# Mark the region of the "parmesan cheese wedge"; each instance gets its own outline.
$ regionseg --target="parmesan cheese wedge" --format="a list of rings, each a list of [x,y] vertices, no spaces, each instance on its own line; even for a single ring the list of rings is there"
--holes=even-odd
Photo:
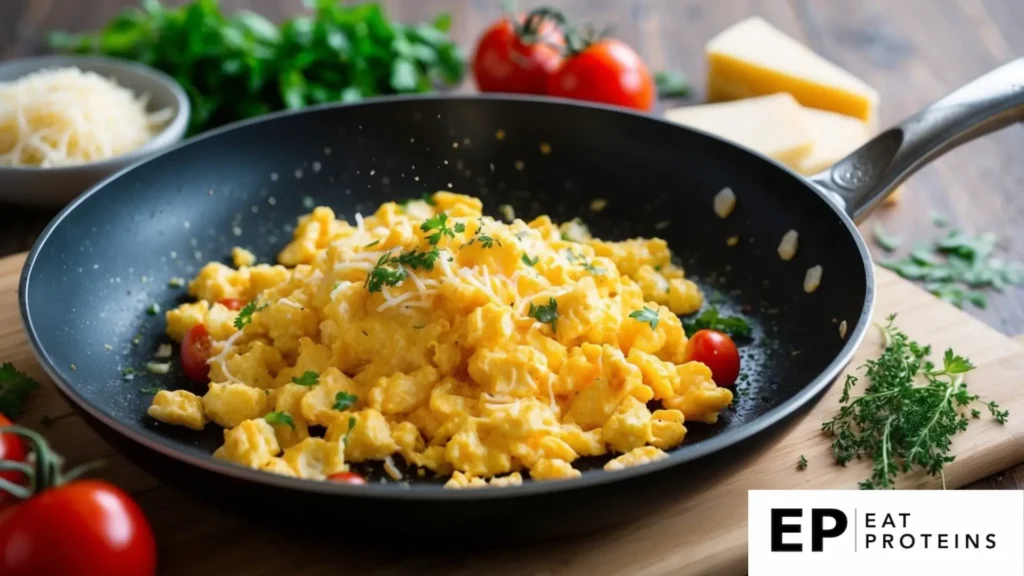
[[[811,175],[823,171],[848,155],[867,142],[871,136],[871,130],[867,122],[856,118],[832,112],[804,107],[803,112],[806,126],[809,128],[813,143],[811,152],[790,167],[804,175]],[[896,189],[885,201],[894,203],[902,192],[902,186]]]
[[[759,17],[753,17],[729,27],[707,43],[705,49],[708,65],[708,97],[710,101],[732,100],[782,92],[789,92],[803,105],[849,115],[873,124],[878,102],[878,93],[861,80],[780,31]]]
[[[672,122],[707,132],[759,152],[788,165],[794,165],[811,153],[813,146],[813,137],[804,114],[804,110],[791,95],[782,93],[736,101],[675,108],[666,112],[665,117]]]
[[[813,142],[812,151],[792,166],[799,172],[806,175],[818,173],[849,154],[868,141],[870,137],[870,131],[866,122],[857,118],[836,113],[804,107],[803,112],[805,124],[809,129]]]

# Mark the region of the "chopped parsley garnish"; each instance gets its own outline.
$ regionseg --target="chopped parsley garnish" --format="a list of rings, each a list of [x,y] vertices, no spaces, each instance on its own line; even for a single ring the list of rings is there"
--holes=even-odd
[[[436,202],[431,194],[425,192],[425,193],[422,194],[422,200],[428,204],[428,205],[435,206]]]
[[[691,335],[702,329],[709,329],[723,332],[734,338],[751,338],[752,329],[748,321],[741,317],[735,316],[722,316],[715,307],[710,307],[695,318],[682,321],[686,334]]]
[[[645,306],[645,307],[640,310],[636,310],[629,314],[629,317],[641,322],[648,323],[652,330],[656,329],[659,321],[658,312]]]
[[[539,261],[539,257],[534,257],[532,258],[524,252],[521,256],[522,262],[528,266],[532,267],[536,265]]]
[[[267,307],[270,304],[266,304],[259,306],[255,300],[253,300],[244,305],[235,319],[233,325],[238,330],[242,330],[252,322],[254,313]]]
[[[454,225],[454,231],[457,233],[462,233],[464,232],[466,228],[464,223],[459,222]]]
[[[897,476],[917,468],[924,469],[929,475],[943,477],[943,467],[954,459],[950,452],[952,436],[967,429],[970,420],[964,413],[968,406],[977,402],[984,405],[998,423],[1004,424],[1010,414],[994,402],[984,402],[968,391],[963,375],[975,368],[969,360],[946,349],[940,369],[928,359],[932,348],[911,340],[893,324],[896,315],[892,315],[883,329],[885,349],[878,358],[866,361],[863,367],[867,386],[859,396],[850,396],[859,379],[851,374],[847,376],[840,402],[840,409],[835,418],[822,424],[822,430],[834,435],[832,446],[837,463],[844,464],[856,458],[868,457],[874,462],[871,476],[859,484],[862,489],[892,489]],[[971,418],[981,412],[971,408]]]
[[[0,413],[12,418],[20,414],[23,402],[32,391],[39,389],[39,383],[26,374],[17,370],[12,363],[7,363],[0,364]]]
[[[542,323],[546,324],[550,324],[553,333],[556,333],[558,315],[557,306],[557,301],[552,297],[547,305],[539,306],[531,303],[528,312],[528,316],[533,318]]]
[[[122,377],[126,380],[130,380],[134,379],[135,371],[132,367],[127,367],[121,370]]]
[[[379,292],[383,286],[395,286],[404,280],[407,276],[405,269],[401,267],[397,258],[392,258],[390,253],[381,256],[378,260],[375,267],[371,270],[366,279],[365,286],[370,293]]]
[[[295,426],[294,421],[290,414],[284,411],[274,411],[263,416],[263,419],[268,423],[274,425],[287,425],[294,430]]]
[[[502,245],[500,240],[496,240],[490,236],[483,235],[478,237],[483,248],[487,249],[492,248],[493,244],[497,243],[500,248]]]
[[[968,302],[980,308],[987,307],[987,298],[982,289],[1001,291],[1008,286],[1024,284],[1024,265],[1016,262],[1008,262],[991,256],[996,242],[995,234],[970,235],[953,229],[948,234],[931,245],[916,247],[904,258],[881,260],[878,264],[897,273],[904,278],[923,282],[924,288],[936,296],[961,308]]]
[[[343,411],[348,409],[358,402],[358,396],[342,391],[336,394],[333,406],[332,406],[334,410]]]
[[[291,381],[292,383],[303,386],[314,386],[318,384],[320,375],[314,371],[307,370],[304,373],[297,377],[293,377]]]
[[[589,262],[585,262],[583,266],[586,270],[592,274],[597,275],[604,275],[606,272],[604,268],[599,266],[596,266]]]
[[[902,242],[901,238],[892,235],[888,233],[880,222],[876,221],[873,226],[873,234],[876,244],[887,252],[891,252],[897,249]]]
[[[808,465],[808,461],[804,455],[800,455],[797,465],[797,469],[802,471],[806,469]]]
[[[364,246],[364,248],[370,248],[375,246],[379,244],[380,242],[380,240],[378,239]]]
[[[442,212],[423,222],[420,227],[421,231],[426,232],[435,232],[426,238],[432,246],[436,246],[444,236],[454,238],[455,233],[453,229],[447,226],[448,217],[446,213]]]
[[[347,447],[349,440],[350,435],[356,426],[357,422],[356,418],[354,416],[350,416],[348,420],[348,429],[343,437],[343,444]]]
[[[138,392],[145,394],[155,394],[161,391],[166,389],[161,386],[153,386],[155,387],[144,388],[140,388]]]
[[[168,282],[168,286],[172,288],[180,288],[184,286],[186,282],[183,278],[179,277],[172,277]]]
[[[438,248],[434,248],[429,251],[419,252],[415,250],[401,254],[397,260],[400,265],[407,265],[413,269],[423,269],[428,271],[432,271],[435,262],[440,255]]]
[[[160,306],[155,303],[151,303],[146,309],[146,313],[150,316],[156,316],[160,311]]]

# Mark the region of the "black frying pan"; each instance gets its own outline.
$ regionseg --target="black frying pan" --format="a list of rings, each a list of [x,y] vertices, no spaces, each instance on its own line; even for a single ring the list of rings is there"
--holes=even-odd
[[[476,535],[491,540],[511,534],[541,536],[595,528],[641,515],[756,445],[776,425],[813,401],[845,367],[867,328],[875,295],[869,252],[853,223],[920,165],[957,144],[1020,120],[1024,114],[1024,60],[1018,60],[980,79],[878,137],[828,171],[807,181],[766,158],[710,136],[647,116],[599,106],[535,98],[505,97],[396,98],[280,114],[215,131],[107,179],[70,205],[46,229],[25,264],[20,291],[22,318],[37,356],[58,387],[102,435],[161,477],[262,517],[297,513],[305,525],[323,518],[332,531],[348,525],[371,535],[378,528],[428,534]],[[666,238],[691,277],[724,300],[718,306],[745,314],[756,325],[756,338],[743,352],[750,378],[733,407],[714,426],[691,425],[687,441],[662,462],[612,473],[594,466],[581,479],[488,490],[443,491],[438,481],[356,487],[292,479],[242,468],[211,458],[222,432],[212,424],[201,433],[160,425],[145,415],[151,397],[137,390],[150,385],[189,386],[179,373],[122,380],[121,367],[142,365],[165,338],[163,321],[144,312],[152,302],[167,310],[184,300],[184,291],[167,288],[170,276],[189,277],[210,258],[226,260],[232,245],[244,245],[269,262],[290,237],[290,226],[315,203],[327,205],[346,216],[373,211],[382,201],[414,197],[440,188],[481,196],[491,211],[508,202],[520,217],[584,218],[597,236],[610,239],[656,235]],[[712,197],[726,185],[739,197],[736,211],[724,221],[712,213]],[[780,238],[789,228],[799,230],[800,248],[795,260],[784,262],[775,254]],[[823,265],[822,287],[808,295],[802,287],[806,269]],[[593,198],[607,198],[609,207],[596,216],[587,209]],[[739,246],[727,247],[726,237],[739,235]],[[845,339],[840,337],[838,323],[849,325]],[[338,513],[359,522],[335,522]],[[380,470],[362,470],[375,480]]]

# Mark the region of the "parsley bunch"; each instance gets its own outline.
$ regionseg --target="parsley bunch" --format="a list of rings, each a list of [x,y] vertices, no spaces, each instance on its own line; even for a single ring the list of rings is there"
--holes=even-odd
[[[16,369],[13,364],[8,362],[0,364],[0,413],[12,418],[21,413],[22,403],[32,391],[39,389],[39,383],[26,374]]]
[[[867,361],[864,366],[868,385],[861,396],[854,397],[850,395],[859,378],[848,374],[840,401],[841,407],[837,417],[822,424],[822,429],[834,435],[833,450],[837,463],[845,464],[855,458],[871,457],[874,463],[871,477],[859,484],[862,489],[892,489],[897,476],[919,466],[934,476],[941,476],[944,465],[955,460],[949,453],[952,436],[967,429],[970,420],[964,413],[969,405],[981,402],[978,396],[970,394],[962,377],[975,366],[967,359],[947,349],[940,368],[927,359],[931,351],[930,346],[922,346],[895,327],[893,314],[884,328],[885,349],[879,358]],[[983,403],[997,423],[1005,423],[1010,415],[995,402]],[[980,417],[980,410],[971,408],[970,417]]]
[[[141,7],[124,10],[97,33],[85,34],[52,33],[48,41],[54,48],[81,53],[97,53],[139,61],[171,74],[187,91],[192,105],[191,134],[241,119],[276,111],[335,101],[349,102],[376,95],[427,92],[437,83],[457,85],[464,75],[465,57],[458,45],[449,38],[450,16],[443,12],[430,23],[406,25],[389,20],[377,1],[345,6],[337,0],[312,0],[313,15],[296,16],[278,26],[252,11],[224,14],[216,0],[195,0],[180,7],[165,7],[157,0],[141,0]]]

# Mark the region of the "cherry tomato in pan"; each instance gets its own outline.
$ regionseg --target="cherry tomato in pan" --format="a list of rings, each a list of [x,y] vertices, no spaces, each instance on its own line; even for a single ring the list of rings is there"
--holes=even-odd
[[[226,298],[218,301],[218,303],[232,311],[236,311],[241,310],[245,306],[246,302],[245,300],[234,298]]]
[[[714,381],[720,386],[732,386],[738,377],[740,369],[740,357],[736,346],[730,337],[723,332],[705,329],[698,331],[689,338],[686,350],[686,360],[702,362],[711,370]]]
[[[352,472],[340,472],[328,476],[328,480],[336,483],[358,485],[366,485],[367,483],[365,479],[359,474]]]
[[[181,344],[180,355],[181,366],[186,377],[196,383],[207,383],[209,379],[209,367],[207,362],[211,355],[212,343],[208,332],[203,324],[196,324],[185,336]]]

